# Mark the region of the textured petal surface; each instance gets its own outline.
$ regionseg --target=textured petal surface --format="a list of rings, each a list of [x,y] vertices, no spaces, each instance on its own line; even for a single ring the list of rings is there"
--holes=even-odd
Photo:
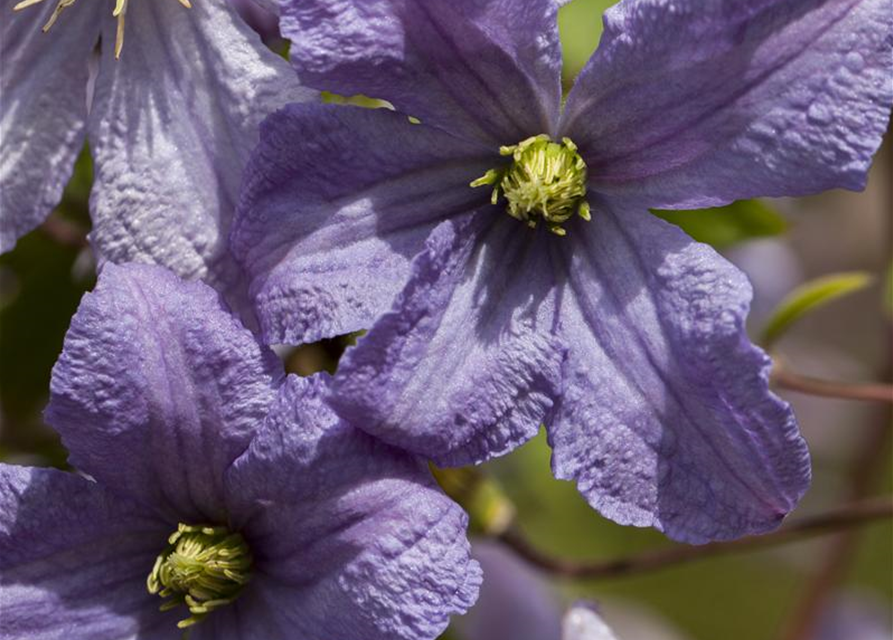
[[[553,424],[547,426],[553,450],[553,470],[558,478],[576,480],[579,489],[593,506],[619,523],[659,528],[675,539],[697,543],[771,530],[795,505],[809,484],[809,459],[790,407],[767,389],[769,358],[750,343],[743,327],[752,291],[744,275],[708,247],[691,241],[681,230],[633,207],[617,212],[602,202],[594,202],[592,222],[567,229],[572,251],[566,253],[567,284],[561,310],[562,333],[570,346],[565,389]]]
[[[859,189],[865,185],[867,169],[885,131],[893,101],[893,13],[887,0],[626,0],[607,12],[602,44],[581,75],[569,99],[563,130],[579,144],[588,163],[594,187],[605,193],[626,194],[651,207],[690,208],[713,206],[749,197],[809,194],[835,187]]]
[[[445,222],[433,232],[425,251],[414,261],[412,277],[391,308],[341,361],[331,400],[341,416],[381,439],[429,458],[441,466],[470,464],[505,453],[535,435],[559,392],[564,349],[554,336],[555,310],[552,275],[545,228],[535,232],[489,205],[475,217]]]
[[[469,188],[469,183],[499,161],[495,151],[469,144],[430,127],[411,124],[406,117],[389,111],[325,105],[291,105],[264,121],[259,145],[247,167],[241,200],[232,236],[232,248],[250,277],[250,290],[266,341],[273,343],[307,342],[368,327],[376,316],[385,311],[409,275],[410,260],[423,248],[425,238],[438,222],[487,200],[486,190]]]
[[[532,135],[553,132],[561,96],[560,81],[561,57],[556,18],[557,7],[553,0],[452,0],[282,0],[281,26],[283,34],[295,43],[290,58],[305,84],[347,95],[362,94],[391,101],[400,111],[420,118],[423,122],[487,140],[491,144],[512,144]]]
[[[271,52],[226,2],[196,2],[188,10],[175,1],[132,2],[128,5],[125,44],[119,61],[113,58],[113,47],[104,47],[88,131],[96,164],[96,179],[91,200],[94,228],[90,239],[102,259],[118,263],[133,261],[160,264],[187,278],[201,278],[220,289],[238,289],[239,272],[228,251],[227,240],[243,168],[258,137],[258,125],[264,116],[288,102],[313,98],[314,93],[299,87],[293,72],[283,60]],[[110,16],[105,25],[104,40],[113,43],[115,23]]]
[[[170,637],[178,618],[158,612],[159,599],[146,591],[145,581],[157,554],[165,545],[170,525],[146,512],[137,504],[114,496],[97,484],[74,474],[54,470],[0,465],[0,636],[5,640],[69,640],[74,637],[95,640],[119,640]],[[167,635],[153,632],[157,627],[167,627]]]
[[[381,443],[338,419],[324,401],[328,376],[305,379],[288,377],[263,431],[231,469],[227,477],[232,513],[251,515],[243,531],[256,553],[258,575],[253,597],[264,601],[269,611],[264,624],[275,622],[290,638],[356,640],[423,640],[436,637],[446,627],[450,614],[463,612],[476,600],[481,570],[470,557],[465,513],[438,489],[423,462]]]
[[[51,15],[56,3],[48,1],[13,14],[10,3],[4,3],[0,35],[0,139],[2,146],[0,157],[0,253],[11,249],[19,238],[39,224],[59,201],[84,140],[87,111],[88,60],[99,37],[99,3],[80,2],[76,10],[67,11],[47,35],[41,29]]]
[[[59,432],[70,453],[70,463],[112,489],[161,508],[170,508],[182,522],[225,522],[222,494],[223,471],[242,453],[265,416],[272,398],[278,360],[260,348],[251,334],[233,319],[214,291],[202,283],[184,283],[163,268],[144,265],[118,266],[107,264],[94,292],[85,296],[66,337],[63,353],[54,369],[46,420]]]

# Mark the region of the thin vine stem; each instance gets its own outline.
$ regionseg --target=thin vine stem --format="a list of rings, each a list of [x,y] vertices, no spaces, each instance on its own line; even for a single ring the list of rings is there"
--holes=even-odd
[[[878,383],[851,383],[826,380],[798,374],[783,366],[777,366],[771,378],[777,387],[810,395],[834,398],[864,401],[872,401],[893,404],[893,385]]]
[[[796,521],[773,533],[746,538],[738,541],[713,543],[701,546],[689,546],[679,545],[618,559],[583,561],[555,557],[537,548],[516,528],[505,531],[498,538],[526,561],[556,576],[573,579],[610,579],[644,574],[684,564],[721,556],[746,552],[798,541],[807,538],[868,524],[893,517],[893,497],[865,499],[840,506],[823,513]]]

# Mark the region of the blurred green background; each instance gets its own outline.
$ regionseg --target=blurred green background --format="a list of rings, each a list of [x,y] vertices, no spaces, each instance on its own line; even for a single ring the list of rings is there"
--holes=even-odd
[[[857,269],[876,274],[878,284],[815,313],[792,330],[778,345],[778,351],[800,371],[837,379],[883,380],[891,376],[890,317],[883,310],[881,285],[890,262],[890,152],[886,147],[879,155],[866,192],[859,194],[836,192],[811,198],[736,205],[736,209],[673,215],[672,220],[683,225],[699,239],[712,242],[751,276],[757,290],[753,317],[755,329],[785,292],[809,278],[832,272]],[[715,559],[638,577],[587,582],[555,582],[555,587],[569,601],[581,598],[599,600],[608,618],[614,620],[621,638],[630,617],[656,617],[670,638],[702,640],[808,640],[792,630],[810,600],[819,597],[820,609],[826,609],[843,594],[879,603],[880,615],[889,626],[893,586],[893,530],[889,522],[862,528],[853,536],[832,536],[744,555]],[[46,224],[21,240],[15,250],[0,257],[0,459],[11,462],[65,467],[65,453],[54,434],[42,422],[40,413],[46,401],[50,372],[80,297],[95,282],[95,265],[85,238],[90,226],[85,205],[92,175],[88,154],[83,154],[61,205]],[[552,480],[546,439],[542,436],[511,455],[483,466],[484,471],[497,479],[515,506],[519,525],[540,548],[564,557],[611,558],[671,544],[656,532],[617,526],[590,510],[570,484]],[[814,485],[797,515],[815,513],[860,494],[891,493],[891,415],[885,407],[785,394],[795,405],[814,457]],[[565,82],[569,85],[598,43],[605,0],[577,0],[562,10],[560,24],[565,50]],[[333,366],[346,340],[334,340],[293,351],[287,358],[290,369],[304,374]],[[648,640],[643,631],[625,640]]]

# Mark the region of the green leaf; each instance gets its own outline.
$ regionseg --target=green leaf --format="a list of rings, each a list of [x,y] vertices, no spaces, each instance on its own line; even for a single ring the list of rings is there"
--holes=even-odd
[[[885,277],[884,296],[884,308],[888,316],[893,317],[893,262],[892,260],[886,271]]]
[[[373,98],[360,94],[350,96],[346,96],[326,91],[322,91],[319,96],[323,103],[328,104],[350,105],[373,109],[380,108],[394,109],[393,105],[387,101]]]
[[[563,51],[563,70],[562,74],[567,90],[585,65],[596,48],[600,39],[603,29],[602,14],[609,7],[616,4],[618,0],[576,0],[560,8],[558,22]]]
[[[768,349],[802,317],[810,312],[835,300],[865,288],[870,285],[873,279],[871,275],[865,272],[849,272],[829,275],[808,282],[795,289],[780,303],[763,329],[761,343]]]
[[[470,517],[470,527],[472,531],[489,535],[497,535],[505,531],[515,519],[515,508],[498,482],[475,467],[449,468],[439,468],[429,463],[429,468],[437,481],[446,494],[464,508]]]
[[[787,221],[773,209],[759,200],[742,200],[723,207],[682,211],[652,210],[655,215],[670,223],[677,225],[697,241],[709,244],[716,248],[725,248],[749,239],[779,235],[787,231]]]

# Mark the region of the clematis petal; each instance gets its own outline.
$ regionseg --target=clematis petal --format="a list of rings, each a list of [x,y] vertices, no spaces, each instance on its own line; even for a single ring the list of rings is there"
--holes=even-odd
[[[853,588],[835,596],[825,606],[816,625],[816,631],[812,640],[838,640],[842,638],[849,640],[887,640],[893,633],[893,623],[890,619],[889,608],[881,597]]]
[[[474,557],[480,562],[485,577],[478,601],[469,613],[456,621],[456,630],[464,640],[493,640],[499,638],[515,640],[560,640],[562,620],[560,601],[556,592],[551,588],[546,575],[538,571],[504,545],[484,539],[475,539],[472,548]]]
[[[243,533],[257,551],[257,592],[269,603],[269,617],[291,636],[319,640],[335,637],[369,640],[422,640],[437,637],[447,625],[450,614],[463,612],[476,600],[481,569],[470,557],[465,513],[439,490],[423,462],[376,440],[337,418],[324,401],[329,379],[324,375],[308,379],[288,377],[261,433],[226,475],[232,513],[249,515]]]
[[[231,244],[250,279],[250,291],[266,342],[275,343],[308,342],[365,328],[390,305],[409,273],[410,260],[424,247],[424,240],[439,221],[485,202],[489,194],[468,185],[494,165],[494,152],[459,140],[431,127],[411,124],[406,117],[387,111],[325,105],[292,105],[271,116],[262,127],[261,142],[248,165]]]
[[[227,293],[239,291],[239,270],[228,252],[227,239],[243,169],[258,137],[259,123],[265,115],[288,102],[315,99],[315,93],[300,87],[286,62],[267,49],[227,2],[195,2],[189,10],[174,1],[130,2],[127,11],[128,27],[120,59],[115,60],[113,47],[104,47],[88,131],[97,168],[91,203],[94,228],[90,239],[102,259],[118,263],[133,261],[160,264],[189,279],[201,278]],[[105,25],[104,40],[113,43],[115,22],[110,16]]]
[[[158,600],[146,591],[145,580],[169,532],[169,525],[131,501],[115,496],[97,484],[77,475],[56,470],[0,465],[0,609],[0,636],[6,640],[66,640],[75,636],[100,640],[161,639],[166,637],[155,627],[175,628],[176,618],[158,612]]]
[[[599,615],[593,608],[584,604],[577,604],[568,611],[563,619],[561,640],[617,640],[616,636]]]
[[[280,8],[278,0],[230,0],[234,6],[244,5],[251,3],[257,6],[261,10],[278,16]]]
[[[104,266],[96,290],[84,298],[67,335],[63,352],[54,369],[46,420],[61,434],[72,464],[114,490],[146,503],[170,509],[182,520],[220,522],[225,518],[222,494],[223,472],[245,448],[268,410],[279,365],[272,354],[260,348],[251,334],[235,321],[214,291],[202,283],[185,283],[163,268],[146,265]]]
[[[698,0],[627,0],[606,12],[603,42],[582,73],[569,98],[563,130],[582,148],[595,189],[604,193],[634,197],[651,207],[690,208],[720,205],[738,199],[760,196],[804,195],[836,187],[862,189],[868,167],[886,129],[893,100],[891,69],[893,17],[888,0]]]
[[[705,245],[694,242],[680,230],[634,207],[624,207],[593,201],[593,222],[568,231],[572,250],[566,253],[567,286],[561,311],[562,334],[570,345],[565,389],[553,423],[547,426],[553,450],[553,469],[557,478],[574,480],[586,499],[605,515],[623,524],[658,527],[674,539],[695,543],[764,532],[777,526],[803,495],[809,483],[809,457],[789,405],[768,391],[769,358],[748,340],[744,326],[752,289],[743,274]]]
[[[188,640],[248,640],[267,639],[276,640],[294,638],[294,628],[282,627],[277,608],[289,609],[295,606],[296,599],[291,597],[289,590],[259,576],[255,570],[250,583],[235,601],[217,610],[199,624],[192,627]],[[301,640],[316,640],[316,636],[302,635]],[[327,640],[327,636],[321,636],[319,640]]]
[[[534,232],[490,206],[474,217],[444,222],[432,234],[425,251],[414,261],[412,277],[392,307],[341,361],[331,401],[341,416],[382,440],[427,457],[442,466],[470,464],[503,454],[535,435],[559,392],[564,348],[554,335],[556,319],[552,272],[545,229]]]
[[[84,143],[87,112],[88,59],[99,38],[99,3],[88,3],[78,11],[66,12],[64,18],[47,35],[42,31],[57,3],[47,1],[41,6],[32,6],[14,14],[10,6],[3,6],[4,15],[0,29],[0,84],[0,138],[3,152],[0,158],[0,253],[12,249],[18,238],[40,224],[61,198],[64,187],[70,177],[75,160]]]
[[[262,40],[269,46],[275,43],[274,50],[278,50],[281,43],[281,36],[278,23],[279,8],[277,0],[229,0],[231,5],[238,11],[240,17],[260,35]]]
[[[399,110],[429,124],[482,139],[492,145],[512,144],[532,135],[554,132],[561,95],[560,81],[561,59],[555,0],[527,0],[522,3],[504,0],[412,0],[282,0],[281,25],[282,33],[296,43],[290,58],[303,82],[314,87],[347,95],[362,94],[390,101]]]

